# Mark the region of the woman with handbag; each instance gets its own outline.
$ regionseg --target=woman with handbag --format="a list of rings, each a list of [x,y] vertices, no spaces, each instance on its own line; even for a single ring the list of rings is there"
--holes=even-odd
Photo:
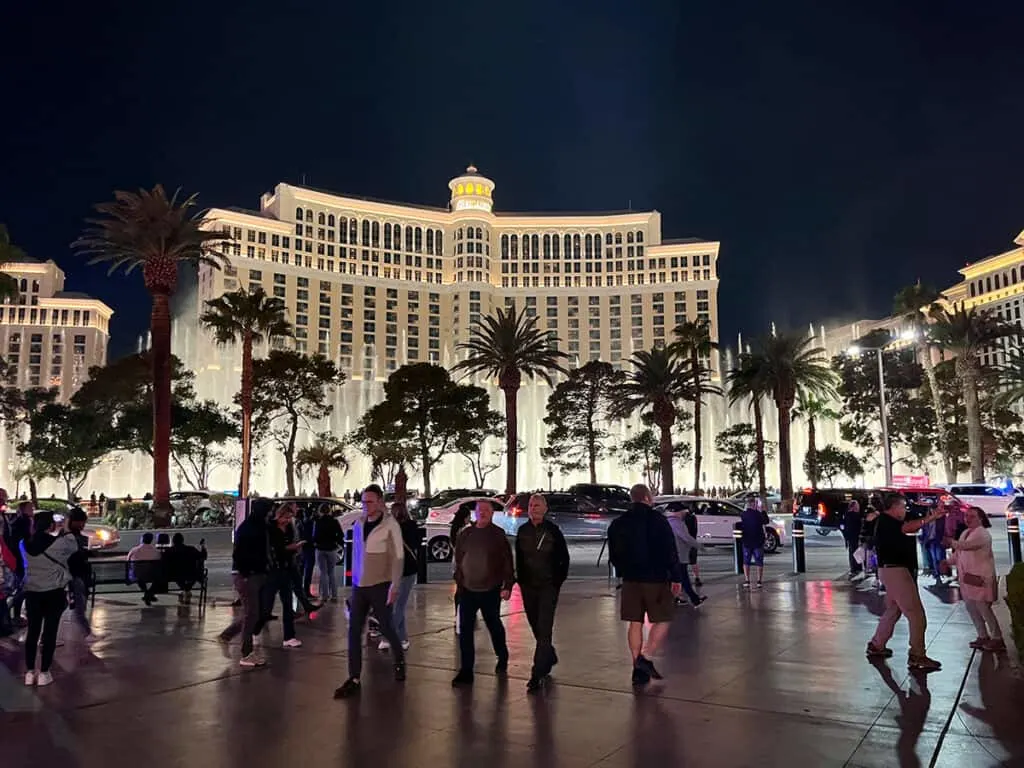
[[[986,651],[1001,652],[1007,650],[999,624],[992,607],[998,596],[998,583],[991,536],[988,530],[991,525],[985,512],[978,507],[969,507],[965,513],[966,527],[957,540],[951,543],[953,554],[945,566],[956,565],[961,596],[977,632],[977,637],[969,647]]]
[[[410,647],[406,622],[406,607],[417,577],[423,530],[409,517],[405,503],[397,502],[392,505],[391,514],[399,524],[402,533],[404,556],[403,573],[392,608],[392,624],[404,650]],[[382,638],[379,645],[379,650],[386,650],[391,647],[387,639]]]

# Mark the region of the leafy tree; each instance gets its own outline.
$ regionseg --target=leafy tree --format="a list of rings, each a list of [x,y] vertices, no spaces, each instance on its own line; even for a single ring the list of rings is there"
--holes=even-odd
[[[728,467],[731,481],[742,488],[750,488],[758,476],[757,432],[754,426],[748,423],[738,423],[724,430],[717,435],[715,441],[716,450],[722,455],[722,463]],[[774,457],[775,443],[771,441],[763,441],[762,450],[766,459]]]
[[[210,475],[218,466],[227,466],[232,463],[231,456],[224,448],[225,444],[238,439],[239,435],[238,425],[231,415],[211,400],[200,402],[187,402],[177,404],[174,410],[174,429],[172,433],[172,459],[185,479],[197,490],[209,488]]]
[[[1020,334],[1020,328],[1004,321],[991,312],[974,308],[967,309],[962,302],[951,311],[938,307],[932,314],[931,337],[937,345],[955,354],[955,367],[957,380],[963,389],[971,476],[972,482],[984,482],[985,470],[982,417],[980,411],[978,386],[982,374],[979,354],[983,349],[1008,336]]]
[[[149,190],[141,189],[137,192],[116,191],[114,201],[95,205],[99,217],[87,219],[87,228],[73,245],[79,253],[89,257],[89,263],[110,263],[110,274],[123,266],[127,274],[141,267],[145,287],[152,297],[150,332],[151,338],[153,433],[153,516],[158,525],[167,525],[171,513],[169,467],[171,445],[172,393],[170,298],[176,291],[179,267],[182,263],[206,265],[218,269],[229,261],[216,248],[229,237],[226,233],[203,228],[203,215],[194,211],[197,199],[194,195],[179,199],[177,192],[169,198],[160,184]]]
[[[250,293],[240,289],[206,302],[206,309],[200,317],[200,322],[213,332],[215,340],[222,345],[241,344],[242,366],[239,400],[241,411],[241,440],[242,464],[239,491],[242,497],[248,496],[252,447],[253,375],[253,346],[264,342],[292,336],[293,328],[286,318],[286,305],[282,299],[269,296],[259,287]]]
[[[90,472],[110,450],[103,441],[100,415],[87,409],[68,404],[50,402],[37,409],[29,418],[30,435],[27,440],[19,444],[18,450],[29,458],[33,470],[40,477],[51,477],[60,479],[65,485],[68,499],[74,499]]]
[[[333,469],[339,469],[344,474],[348,472],[350,467],[345,446],[342,442],[332,435],[325,433],[318,436],[315,443],[300,450],[296,458],[296,464],[300,472],[308,468],[316,468],[318,495],[325,497],[333,497],[330,472]]]
[[[798,393],[797,406],[792,415],[793,420],[803,419],[807,424],[808,435],[807,472],[812,488],[816,488],[820,477],[816,463],[817,452],[816,437],[816,428],[818,421],[823,420],[833,421],[839,419],[840,414],[832,408],[829,400],[814,394],[802,390]]]
[[[353,446],[371,460],[371,474],[374,479],[378,479],[384,488],[391,487],[400,468],[415,468],[418,461],[418,453],[415,446],[408,441],[405,436],[389,431],[388,426],[390,417],[389,413],[370,409],[361,418],[358,426],[346,439],[346,443]]]
[[[830,394],[834,391],[834,375],[828,366],[824,349],[812,346],[815,338],[799,334],[777,334],[757,340],[754,352],[762,368],[765,383],[769,387],[778,412],[780,492],[784,511],[792,511],[793,492],[791,462],[790,431],[792,411],[800,391],[823,396]]]
[[[0,223],[0,267],[7,264],[24,262],[27,257],[23,250],[12,243],[6,225]],[[13,301],[18,297],[19,287],[16,278],[0,269],[0,301],[7,300]]]
[[[537,317],[527,313],[525,309],[517,314],[514,308],[506,310],[498,308],[495,314],[483,317],[471,327],[469,340],[458,345],[458,349],[467,353],[467,357],[455,365],[453,370],[496,378],[505,398],[507,472],[506,493],[516,493],[518,433],[517,396],[524,375],[530,378],[540,377],[553,386],[553,375],[565,372],[563,361],[568,356],[557,348],[558,338],[549,332],[541,331],[537,326]]]
[[[851,452],[832,445],[827,445],[821,449],[815,451],[816,455],[812,456],[810,449],[805,457],[804,466],[806,472],[811,475],[811,468],[812,464],[823,478],[827,481],[829,486],[834,486],[837,477],[848,477],[851,481],[864,473],[864,467],[855,454]]]
[[[918,281],[916,284],[904,288],[896,296],[894,302],[894,313],[902,316],[909,325],[916,354],[922,365],[928,384],[928,392],[934,420],[936,437],[947,483],[953,483],[956,479],[956,469],[948,448],[948,439],[945,427],[946,417],[942,409],[941,394],[931,353],[932,349],[931,331],[927,320],[928,316],[938,311],[941,294],[935,289]],[[919,455],[925,443],[922,437],[918,436],[911,440],[914,456]]]
[[[487,476],[502,466],[506,455],[507,447],[504,442],[505,434],[505,418],[497,411],[490,411],[489,415],[484,419],[464,430],[457,439],[455,448],[465,460],[467,468],[472,472],[476,489],[484,488]],[[520,440],[517,444],[517,452],[522,450],[524,443]],[[501,445],[489,450],[495,441],[500,441]]]
[[[728,398],[730,406],[745,400],[749,400],[754,421],[754,448],[759,494],[763,500],[767,500],[766,461],[768,457],[767,443],[764,437],[762,405],[764,398],[770,395],[771,389],[764,374],[765,369],[758,357],[748,352],[740,354],[737,367],[727,373]]]
[[[591,483],[596,483],[596,462],[607,455],[611,449],[606,445],[609,435],[607,426],[613,419],[612,414],[618,389],[625,381],[625,374],[606,362],[593,361],[570,371],[567,380],[560,382],[549,397],[544,421],[549,427],[546,452],[563,471],[576,471],[588,468]]]
[[[344,375],[331,360],[319,354],[310,356],[291,350],[271,350],[267,357],[254,361],[253,373],[256,384],[253,393],[253,431],[255,439],[269,439],[281,450],[284,457],[287,495],[295,495],[295,465],[297,437],[300,429],[312,431],[312,424],[329,416],[333,409],[328,397],[344,382]]]
[[[615,450],[621,465],[628,470],[642,469],[645,483],[653,490],[661,486],[664,492],[662,463],[661,462],[661,439],[659,430],[653,427],[650,419],[641,419],[641,427],[620,443]],[[672,464],[684,464],[691,460],[692,454],[690,445],[677,438],[672,441],[673,449]],[[689,428],[689,414],[685,414],[685,420]]]
[[[702,455],[702,403],[704,394],[721,394],[720,390],[710,384],[711,368],[704,363],[718,347],[717,343],[711,340],[709,321],[699,319],[695,321],[686,321],[674,329],[675,342],[683,358],[688,360],[691,379],[690,391],[694,408],[694,480],[693,489],[696,494],[700,494]]]
[[[455,383],[446,369],[428,362],[403,366],[391,374],[384,386],[385,400],[369,410],[370,418],[366,423],[387,432],[369,432],[370,438],[394,435],[405,441],[416,453],[424,484],[424,494],[431,495],[431,476],[434,466],[459,446],[460,437],[469,432],[476,436],[493,425],[494,416],[501,416],[489,408],[489,395],[482,387]]]

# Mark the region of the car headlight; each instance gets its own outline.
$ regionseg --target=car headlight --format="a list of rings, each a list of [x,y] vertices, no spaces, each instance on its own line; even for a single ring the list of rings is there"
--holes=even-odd
[[[107,541],[112,537],[109,531],[100,529],[95,532],[97,538],[103,541]]]
[[[772,517],[771,522],[772,524],[785,530],[785,522],[782,518],[778,517]]]

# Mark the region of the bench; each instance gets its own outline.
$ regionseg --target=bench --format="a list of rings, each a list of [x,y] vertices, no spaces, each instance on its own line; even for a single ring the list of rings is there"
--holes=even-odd
[[[98,586],[124,587],[122,589],[110,589],[110,594],[137,591],[137,580],[132,578],[132,563],[125,558],[90,559],[92,573],[88,588],[90,604],[94,608]],[[182,591],[175,581],[168,579],[166,573],[166,563],[161,560],[137,562],[133,565],[144,565],[149,569],[152,582],[157,583],[156,594],[164,594]],[[198,589],[200,606],[205,607],[208,591],[208,571],[204,565],[198,563],[194,578],[194,590]]]

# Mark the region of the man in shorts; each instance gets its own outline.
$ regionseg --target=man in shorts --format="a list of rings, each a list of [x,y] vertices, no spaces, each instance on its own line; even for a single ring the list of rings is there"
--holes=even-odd
[[[764,547],[766,539],[765,526],[769,521],[762,509],[761,499],[756,497],[749,500],[746,507],[741,514],[740,522],[741,526],[741,541],[743,553],[744,588],[751,588],[750,576],[752,567],[756,568],[757,581],[755,586],[760,589],[762,584],[764,557]]]
[[[663,679],[650,659],[664,640],[674,613],[674,598],[681,593],[682,570],[672,530],[667,520],[652,507],[653,500],[650,490],[644,485],[634,485],[630,491],[631,503],[626,512],[612,522],[608,530],[608,546],[610,561],[622,580],[620,614],[622,620],[628,622],[628,642],[633,662],[632,681],[634,685],[645,685],[652,679]],[[652,625],[645,644],[643,629],[646,618]]]

